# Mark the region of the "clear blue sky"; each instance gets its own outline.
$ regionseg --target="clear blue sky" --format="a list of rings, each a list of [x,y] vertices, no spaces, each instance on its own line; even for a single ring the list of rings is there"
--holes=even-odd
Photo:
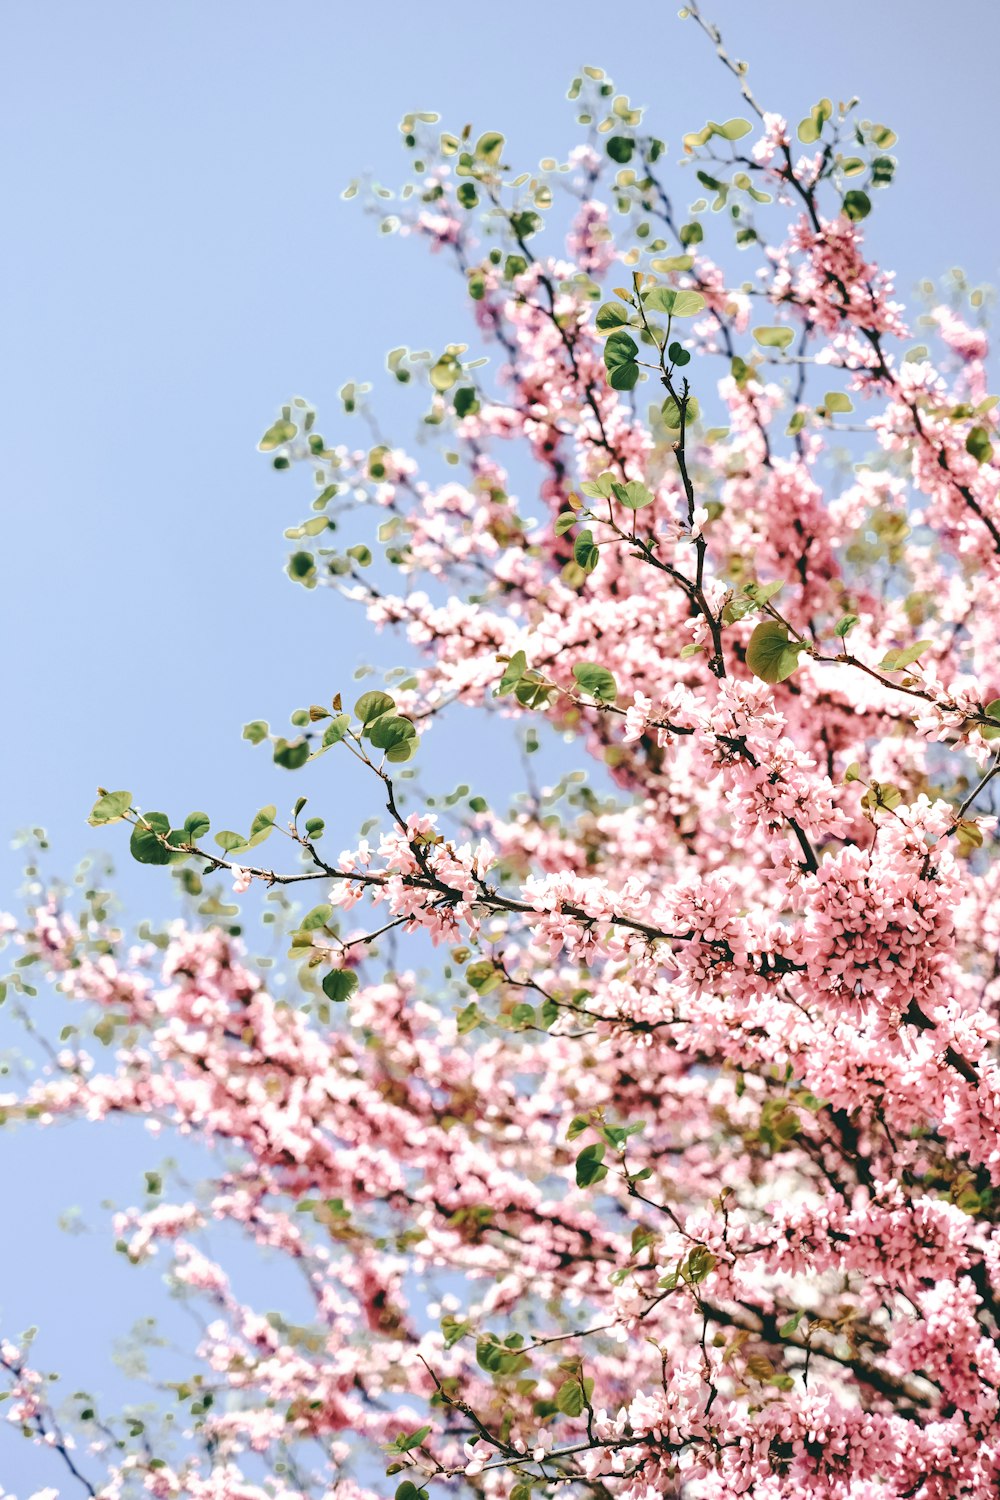
[[[125,852],[119,829],[97,838],[84,822],[96,785],[130,787],[146,807],[209,808],[219,825],[242,827],[256,807],[300,787],[239,740],[242,722],[257,715],[281,722],[291,708],[348,685],[357,660],[393,661],[390,643],[372,648],[362,620],[285,579],[283,528],[302,518],[305,479],[272,473],[254,447],[278,403],[300,391],[331,415],[343,380],[379,376],[388,347],[436,345],[465,335],[463,299],[444,265],[413,244],[385,238],[339,192],[363,168],[392,183],[404,174],[396,124],[405,109],[438,108],[450,122],[505,131],[510,161],[530,166],[574,141],[565,87],[580,62],[601,62],[671,144],[708,117],[739,113],[737,94],[694,26],[676,21],[676,4],[639,0],[625,8],[581,0],[571,6],[507,0],[492,28],[488,8],[306,0],[289,7],[259,0],[13,0],[5,9],[7,76],[1,105],[7,152],[4,363],[3,632],[7,647],[0,754],[0,890],[12,894],[20,864],[5,841],[22,823],[43,822],[54,837],[53,867],[65,871],[89,848]],[[903,291],[959,262],[975,280],[997,280],[998,217],[991,178],[998,10],[990,3],[897,0],[830,7],[799,0],[706,0],[764,103],[796,120],[820,97],[861,95],[865,113],[899,132],[897,186],[879,201],[871,242]],[[104,1350],[151,1298],[156,1272],[140,1276],[112,1255],[100,1198],[134,1201],[154,1154],[136,1132],[60,1133],[0,1141],[5,1227],[0,1230],[0,1328],[42,1323],[44,1364],[112,1385]],[[54,1463],[0,1429],[0,1483],[22,1491],[57,1480]],[[122,870],[131,905],[163,914],[167,887],[160,871]],[[70,1239],[54,1228],[59,1210],[82,1202],[95,1232]],[[331,774],[321,761],[306,789],[322,801]],[[451,785],[467,748],[459,743],[440,774]],[[358,822],[352,808],[338,849]]]

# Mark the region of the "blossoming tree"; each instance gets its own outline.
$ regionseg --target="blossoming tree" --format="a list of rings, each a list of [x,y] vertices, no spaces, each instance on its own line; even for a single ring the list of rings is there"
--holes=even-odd
[[[294,580],[336,590],[409,640],[414,663],[349,705],[324,684],[284,735],[255,720],[244,732],[291,772],[321,757],[359,761],[382,824],[344,853],[327,852],[321,817],[263,807],[246,834],[139,809],[129,791],[100,792],[91,823],[127,822],[138,861],[169,866],[193,898],[218,871],[268,892],[297,970],[295,999],[279,998],[220,917],[130,946],[104,915],[49,898],[6,931],[18,959],[8,996],[40,1026],[44,1002],[26,982],[33,960],[80,1009],[39,1079],[0,1100],[7,1123],[130,1113],[217,1145],[220,1171],[198,1201],[151,1175],[149,1199],[116,1219],[117,1248],[135,1263],[154,1256],[204,1309],[204,1335],[174,1396],[184,1436],[162,1446],[141,1427],[99,1420],[90,1397],[60,1414],[26,1347],[4,1342],[8,1415],[66,1460],[68,1492],[225,1500],[474,1494],[951,1500],[1000,1492],[1000,1070],[1000,873],[990,785],[1000,766],[1000,676],[996,664],[1000,507],[978,296],[957,283],[915,332],[867,245],[868,217],[894,172],[892,131],[824,98],[798,126],[763,108],[712,26],[687,7],[733,77],[743,114],[694,130],[671,152],[598,68],[586,68],[570,89],[586,139],[565,162],[515,176],[500,133],[443,134],[429,114],[402,122],[414,174],[381,227],[423,238],[465,278],[475,344],[388,355],[394,379],[421,394],[431,478],[391,442],[326,442],[304,400],[285,407],[260,444],[278,469],[311,468],[317,489],[288,566]],[[440,717],[460,715],[471,762],[500,718],[567,740],[599,762],[595,791],[571,776],[498,812],[475,787],[432,807],[414,794],[413,759]],[[233,1222],[302,1273],[314,1312],[303,1327],[246,1306],[200,1236],[211,1222]],[[364,416],[365,390],[344,387],[345,430]],[[550,243],[565,201],[572,212],[565,255]],[[344,525],[363,539],[335,551]]]

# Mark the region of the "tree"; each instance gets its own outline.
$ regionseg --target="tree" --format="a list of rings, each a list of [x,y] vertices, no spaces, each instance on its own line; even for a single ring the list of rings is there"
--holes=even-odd
[[[116,1220],[117,1248],[136,1264],[158,1254],[209,1317],[190,1379],[174,1388],[184,1441],[101,1418],[87,1396],[59,1418],[24,1346],[3,1344],[11,1417],[58,1450],[91,1494],[237,1500],[386,1494],[385,1469],[400,1500],[453,1491],[528,1496],[983,1497],[1000,1485],[1000,1315],[997,835],[991,796],[1000,762],[996,653],[1000,510],[980,294],[958,282],[922,319],[927,342],[915,347],[889,277],[868,258],[863,223],[894,174],[894,132],[824,98],[795,129],[762,106],[694,4],[685,12],[718,49],[747,113],[686,134],[682,152],[705,194],[683,218],[668,150],[599,68],[585,68],[570,88],[586,138],[567,164],[516,177],[500,133],[443,133],[431,114],[403,120],[414,177],[380,227],[425,237],[463,276],[488,367],[462,343],[388,355],[389,372],[427,398],[422,420],[455,476],[423,479],[410,455],[378,436],[368,451],[320,437],[308,402],[291,401],[259,444],[278,470],[311,465],[317,489],[287,568],[306,588],[332,587],[408,638],[418,660],[346,708],[340,696],[293,713],[290,736],[254,720],[243,732],[291,772],[326,754],[359,761],[386,811],[377,833],[339,856],[324,852],[322,818],[261,808],[246,835],[139,809],[130,791],[101,791],[90,822],[129,822],[135,859],[172,868],[203,917],[130,948],[94,896],[81,913],[53,895],[7,932],[19,956],[10,997],[34,1022],[42,1001],[25,978],[33,961],[93,1019],[63,1037],[44,1078],[0,1101],[7,1122],[132,1112],[224,1147],[210,1194],[196,1201],[150,1172],[148,1201]],[[569,739],[598,762],[596,789],[571,775],[499,812],[475,789],[421,805],[409,765],[436,719],[468,710],[469,763],[498,718]],[[247,1307],[197,1237],[209,1219],[233,1222],[301,1270],[315,1308],[303,1327]],[[210,878],[267,890],[271,923],[286,926],[299,989],[291,1002],[248,957]],[[429,937],[439,958],[420,982],[401,940]],[[575,199],[565,259],[548,249],[567,190]],[[277,831],[295,846],[285,863],[257,851]],[[365,389],[343,387],[344,414],[367,415]],[[708,258],[707,229],[725,224],[736,239]],[[341,525],[364,539],[333,551]]]

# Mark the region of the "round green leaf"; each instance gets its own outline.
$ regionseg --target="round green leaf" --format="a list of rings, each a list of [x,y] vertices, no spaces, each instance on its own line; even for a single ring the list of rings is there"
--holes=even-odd
[[[377,691],[370,691],[360,696],[355,705],[354,711],[364,726],[370,724],[382,715],[392,711],[395,707],[395,700],[385,692]]]
[[[803,649],[802,645],[790,641],[785,626],[778,621],[766,620],[755,627],[748,644],[746,657],[747,665],[756,676],[770,684],[781,683],[797,669],[799,652]]]
[[[791,328],[774,326],[775,327],[764,327],[752,330],[755,339],[761,346],[785,349],[791,344],[794,338],[794,332]]]
[[[619,302],[606,302],[599,308],[596,317],[596,327],[602,331],[618,328],[627,323],[629,318],[629,310]]]
[[[615,703],[618,691],[616,681],[612,673],[607,668],[595,663],[585,662],[574,665],[572,669],[573,675],[584,692],[604,703]]]
[[[143,821],[136,824],[133,829],[130,841],[130,852],[138,862],[151,865],[165,865],[171,863],[172,855],[161,841],[170,834],[170,820],[165,814],[154,812],[143,814]]]
[[[304,737],[300,737],[292,742],[280,737],[276,742],[273,757],[275,763],[291,771],[300,768],[309,758],[309,746]]]
[[[131,806],[132,794],[128,791],[104,792],[94,804],[88,819],[89,824],[96,827],[115,822],[121,819]]]
[[[855,222],[862,220],[871,212],[871,202],[867,194],[859,189],[851,189],[845,194],[842,206],[844,214],[851,220]]]
[[[358,987],[359,982],[356,974],[348,970],[335,969],[327,973],[322,980],[322,989],[327,998],[335,1002],[343,1002],[349,999]]]

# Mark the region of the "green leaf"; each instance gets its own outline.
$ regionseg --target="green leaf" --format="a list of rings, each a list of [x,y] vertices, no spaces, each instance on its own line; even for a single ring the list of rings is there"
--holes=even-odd
[[[210,820],[207,814],[200,811],[196,811],[189,814],[185,820],[182,831],[187,842],[196,843],[210,831]]]
[[[530,210],[523,210],[510,215],[510,223],[515,235],[520,239],[525,240],[531,237],[542,228],[542,219],[538,214]]]
[[[162,840],[170,833],[170,820],[166,815],[158,812],[152,812],[143,814],[143,822],[138,822],[133,828],[130,843],[130,852],[138,862],[151,865],[165,865],[170,863],[174,857],[169,850],[165,848]]]
[[[333,912],[333,906],[328,903],[321,903],[310,910],[302,919],[299,925],[299,930],[308,932],[323,928],[329,921]]]
[[[395,1443],[397,1450],[405,1452],[410,1451],[420,1446],[432,1430],[429,1424],[418,1429],[411,1431],[396,1438]],[[501,143],[503,142],[503,137],[498,137]]]
[[[607,1168],[602,1164],[606,1148],[603,1143],[598,1142],[585,1147],[576,1159],[575,1172],[577,1187],[587,1187],[601,1181],[607,1176]]]
[[[505,143],[505,137],[497,132],[487,132],[480,136],[475,148],[475,156],[489,165],[496,166],[500,161]]]
[[[246,848],[247,842],[243,835],[230,830],[223,830],[215,835],[215,842],[224,852],[229,853]]]
[[[871,212],[871,202],[867,194],[859,189],[851,189],[844,196],[842,207],[844,213],[851,221],[856,222],[863,220]]]
[[[839,621],[836,627],[836,633],[839,638],[845,638],[850,631],[859,621],[859,616],[852,614],[848,614]]]
[[[456,416],[462,418],[477,413],[480,409],[480,403],[474,387],[461,387],[456,391],[453,399]]]
[[[359,982],[356,974],[352,971],[340,969],[335,969],[328,972],[322,979],[322,989],[327,998],[338,1003],[347,1001],[358,987]]]
[[[507,663],[495,696],[503,696],[513,691],[524,675],[527,669],[526,654],[522,651],[518,651],[512,655]]]
[[[275,763],[291,771],[300,768],[309,758],[309,745],[303,736],[291,741],[281,738],[276,741],[273,754],[273,759]]]
[[[599,560],[599,550],[594,541],[592,532],[588,529],[584,529],[577,536],[574,543],[574,561],[587,573],[593,572]]]
[[[638,346],[632,338],[622,330],[610,334],[605,344],[604,361],[608,372],[609,382],[614,389],[625,390],[633,388],[638,378],[638,366],[636,362]]]
[[[327,725],[324,731],[322,742],[324,749],[341,741],[349,730],[351,721],[349,714],[343,713],[332,719],[331,723]]]
[[[258,451],[263,452],[270,452],[288,442],[296,436],[298,429],[296,425],[287,419],[280,419],[271,426],[265,433],[258,444]]]
[[[975,849],[982,847],[983,841],[983,834],[981,829],[974,821],[966,819],[960,819],[955,826],[955,830],[958,840],[961,853],[968,855]]]
[[[429,375],[432,387],[438,392],[442,394],[448,391],[459,379],[461,375],[461,366],[458,360],[454,355],[446,354],[436,361],[430,370]],[[471,183],[464,186],[472,187]]]
[[[981,464],[987,463],[993,458],[994,450],[989,431],[985,428],[977,425],[971,429],[966,439],[965,446],[966,450]]]
[[[276,809],[275,805],[268,805],[258,811],[251,824],[250,837],[248,841],[248,846],[255,846],[267,838],[275,825]]]
[[[625,391],[633,389],[638,382],[639,368],[637,361],[617,366],[614,370],[610,370],[608,377],[610,386],[614,389]]]
[[[714,133],[729,141],[735,141],[750,133],[753,127],[749,121],[740,117],[729,119],[721,125],[714,124]]]
[[[464,1337],[470,1331],[471,1325],[467,1320],[461,1320],[450,1314],[446,1314],[441,1320],[441,1326],[445,1347],[450,1348]]]
[[[617,697],[617,685],[613,674],[607,669],[595,663],[584,662],[574,665],[572,669],[573,675],[583,691],[603,703],[614,703]]]
[[[372,724],[369,735],[372,745],[390,752],[407,742],[416,739],[416,729],[411,720],[405,717],[387,713],[379,716]]]
[[[653,503],[655,497],[640,481],[631,481],[624,485],[617,483],[613,484],[613,492],[616,499],[628,508],[635,511]]]
[[[470,986],[480,995],[485,995],[489,993],[500,985],[502,977],[491,960],[487,959],[473,961],[466,967],[465,977]]]
[[[764,620],[754,628],[748,644],[746,656],[747,665],[756,676],[767,683],[776,684],[785,680],[797,669],[799,652],[804,649],[801,644],[791,642],[785,626],[778,621]]]
[[[558,1411],[569,1417],[577,1417],[583,1412],[585,1405],[584,1391],[578,1378],[574,1376],[564,1381],[557,1391],[555,1399]]]
[[[458,1033],[463,1036],[484,1022],[485,1018],[475,1002],[471,1002],[458,1013],[456,1020]]]
[[[985,712],[987,716],[998,721],[996,729],[991,726],[979,725],[980,733],[983,739],[992,740],[1000,737],[1000,697],[993,700],[985,706]]]
[[[626,164],[631,160],[634,150],[635,143],[631,138],[623,136],[611,136],[606,143],[607,154],[617,163]]]
[[[267,738],[269,731],[269,724],[265,721],[256,720],[244,725],[242,737],[254,744],[260,743]]]
[[[699,1283],[705,1279],[716,1263],[717,1257],[704,1245],[696,1245],[690,1254],[687,1263],[687,1277],[691,1282]]]
[[[590,1122],[588,1118],[579,1115],[574,1117],[567,1128],[566,1137],[567,1141],[573,1141],[588,1129]]]
[[[791,328],[778,326],[769,326],[752,330],[756,341],[763,347],[786,349],[792,342],[794,338],[794,332]]]
[[[629,318],[629,310],[619,302],[606,302],[599,308],[596,317],[596,327],[601,330],[609,330],[618,328],[627,323]]]
[[[556,536],[561,536],[567,533],[576,523],[577,517],[575,512],[571,511],[567,511],[559,514],[555,523],[554,530]]]
[[[597,481],[586,481],[581,486],[581,492],[589,498],[610,498],[614,492],[615,479],[613,474],[608,470],[599,475]]]
[[[87,820],[90,825],[95,827],[119,821],[128,810],[132,802],[132,794],[128,791],[104,792],[96,801]]]
[[[382,715],[390,712],[395,709],[395,700],[385,692],[377,691],[368,691],[357,700],[354,709],[355,714],[366,727]]]
[[[829,99],[824,98],[810,110],[810,116],[801,121],[798,128],[798,138],[804,144],[814,144],[819,138],[823,127],[827,120],[831,118],[833,110],[832,104]]]
[[[879,809],[892,810],[902,802],[902,795],[898,787],[890,783],[883,783],[872,781],[862,799],[862,806],[872,811]]]
[[[839,392],[827,392],[822,402],[828,413],[848,413],[854,410],[853,404],[846,394]]]
[[[653,272],[664,273],[688,271],[692,269],[694,264],[693,257],[686,255],[674,257],[661,257],[651,260],[650,265]]]
[[[645,1127],[645,1121],[639,1121],[623,1126],[606,1124],[600,1127],[600,1132],[607,1143],[617,1150],[623,1151],[629,1138],[634,1135],[643,1131]]]
[[[643,302],[647,309],[663,312],[673,317],[684,317],[695,316],[705,308],[706,300],[700,292],[689,290],[678,290],[662,287],[655,287],[643,296]]]
[[[925,651],[933,646],[933,640],[921,640],[906,648],[897,648],[887,651],[880,665],[880,670],[895,671],[903,670],[917,660]]]
[[[661,412],[665,425],[672,430],[679,430],[681,425],[681,406],[674,397],[668,396],[662,405]],[[697,419],[700,414],[700,408],[696,397],[688,396],[685,407],[685,426]]]

